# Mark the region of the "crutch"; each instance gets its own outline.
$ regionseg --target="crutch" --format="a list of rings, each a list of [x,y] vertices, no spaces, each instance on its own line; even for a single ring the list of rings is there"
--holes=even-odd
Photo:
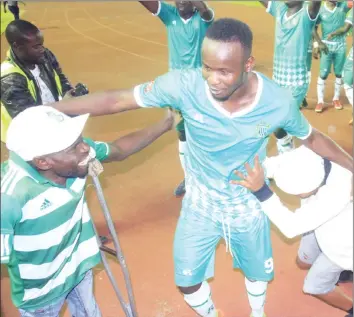
[[[96,159],[89,163],[89,174],[92,178],[95,189],[108,227],[113,240],[115,251],[103,246],[100,239],[94,224],[93,225],[100,250],[101,255],[105,270],[108,276],[124,312],[127,317],[138,317],[135,305],[135,302],[130,277],[124,257],[112,219],[110,215],[109,209],[104,197],[103,191],[98,176],[103,172],[103,165]],[[113,255],[115,255],[119,262],[123,272],[128,295],[128,304],[124,299],[119,289],[116,281],[113,275],[104,252],[107,252]]]

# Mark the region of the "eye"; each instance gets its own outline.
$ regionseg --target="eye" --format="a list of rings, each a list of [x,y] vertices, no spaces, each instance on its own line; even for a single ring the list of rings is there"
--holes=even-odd
[[[208,65],[203,65],[203,67],[206,71],[210,71],[211,70],[210,67],[206,66]]]
[[[224,70],[222,70],[220,71],[221,75],[226,76],[228,75],[228,71]]]

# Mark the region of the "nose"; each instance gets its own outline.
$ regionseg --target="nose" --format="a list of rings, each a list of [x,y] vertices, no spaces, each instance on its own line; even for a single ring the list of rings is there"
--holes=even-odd
[[[220,80],[219,77],[216,72],[213,72],[209,73],[209,75],[207,79],[209,86],[216,86],[220,84]]]

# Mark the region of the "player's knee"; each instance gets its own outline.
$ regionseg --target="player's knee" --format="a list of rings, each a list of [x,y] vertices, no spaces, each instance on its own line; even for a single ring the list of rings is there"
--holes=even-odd
[[[298,267],[302,270],[309,270],[311,268],[311,264],[305,262],[300,259],[298,255],[296,258],[296,263]]]
[[[184,287],[178,286],[179,291],[185,295],[193,294],[193,293],[197,292],[200,288],[202,284],[203,283],[199,283],[199,284],[192,286],[188,287]]]

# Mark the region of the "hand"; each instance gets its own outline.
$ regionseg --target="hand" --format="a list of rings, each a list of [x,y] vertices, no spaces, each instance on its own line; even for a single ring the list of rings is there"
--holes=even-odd
[[[233,173],[242,179],[241,181],[231,180],[230,183],[240,185],[248,189],[253,192],[260,190],[263,186],[265,182],[264,176],[264,172],[263,168],[260,164],[258,154],[255,158],[254,163],[254,168],[252,169],[248,163],[244,164],[248,175],[244,176],[241,172],[237,171],[233,171],[235,172]]]
[[[327,45],[322,42],[320,42],[319,45],[319,49],[321,54],[323,53],[327,54],[329,53],[329,49],[328,49]]]
[[[74,89],[72,89],[68,91],[64,94],[63,99],[69,99],[74,98],[73,91],[74,93]]]
[[[317,59],[315,60],[319,59],[320,53],[319,47],[315,48],[313,50],[313,55],[314,59]]]
[[[334,32],[330,33],[327,37],[327,41],[328,40],[334,39],[332,38],[336,36]]]
[[[175,121],[175,117],[176,113],[170,108],[168,108],[166,114],[164,121],[166,122],[168,130],[171,130],[174,126]]]

